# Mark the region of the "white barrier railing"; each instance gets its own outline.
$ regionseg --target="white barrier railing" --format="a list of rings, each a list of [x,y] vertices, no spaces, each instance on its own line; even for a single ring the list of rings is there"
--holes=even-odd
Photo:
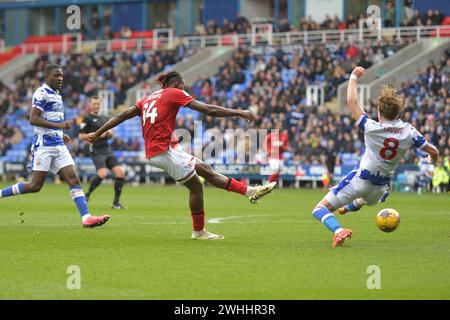
[[[142,89],[144,88],[136,90],[136,101],[139,101],[143,99],[147,95],[149,90],[147,89]]]
[[[365,106],[368,106],[370,102],[371,96],[370,85],[366,84],[358,84],[357,86],[357,90],[358,98],[361,104]]]
[[[445,36],[450,37],[450,26],[428,26],[424,27],[412,27],[384,28],[372,29],[364,28],[337,30],[296,31],[280,33],[273,33],[270,38],[265,28],[261,33],[220,35],[191,36],[184,38],[184,42],[187,47],[191,48],[213,46],[225,46],[234,45],[237,41],[240,46],[252,46],[267,45],[269,41],[276,44],[289,45],[315,43],[358,41],[377,40],[388,38],[392,39],[394,37],[399,40],[414,39],[419,39],[422,37],[440,37]]]
[[[101,102],[100,107],[100,114],[104,115],[108,115],[112,112],[110,111],[115,108],[115,99],[114,92],[111,90],[99,90],[98,93]]]
[[[324,88],[323,85],[308,85],[306,89],[306,105],[309,106],[323,106],[325,102],[324,92]]]
[[[63,37],[64,42],[30,43],[21,45],[22,53],[82,52],[86,53],[100,51],[122,51],[171,49],[182,41],[187,48],[203,48],[213,46],[256,46],[276,44],[287,45],[296,45],[314,43],[341,42],[354,41],[352,42],[376,41],[384,38],[401,40],[434,37],[450,37],[450,26],[432,26],[410,27],[372,29],[364,28],[337,30],[295,31],[280,33],[274,33],[269,24],[259,24],[253,26],[251,34],[238,34],[191,36],[180,38],[174,37],[172,29],[153,29],[154,34],[152,38],[119,39],[87,41],[81,41],[81,34],[71,34]]]

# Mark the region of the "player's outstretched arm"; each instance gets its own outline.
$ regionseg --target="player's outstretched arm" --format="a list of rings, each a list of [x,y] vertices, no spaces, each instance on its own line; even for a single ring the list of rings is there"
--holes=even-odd
[[[356,67],[352,72],[350,77],[348,86],[347,91],[347,104],[351,112],[352,118],[357,121],[364,113],[364,111],[358,100],[356,87],[357,85],[357,79],[361,77],[365,73],[365,69],[361,67]]]
[[[232,116],[240,117],[246,119],[249,123],[253,121],[254,117],[253,113],[247,110],[239,110],[226,108],[215,105],[206,104],[198,101],[194,100],[186,106],[191,109],[209,116],[216,117],[234,117]]]
[[[120,124],[121,123],[129,119],[139,116],[140,113],[138,108],[135,106],[133,106],[114,116],[106,123],[96,131],[92,133],[89,133],[87,139],[90,143],[96,140],[101,137],[104,133]]]
[[[87,142],[89,138],[89,134],[87,133],[79,133],[78,138],[83,141],[85,141]],[[108,130],[108,131],[102,134],[99,138],[110,138],[114,135],[113,134],[111,130]]]
[[[63,129],[67,130],[71,128],[72,126],[72,122],[68,121],[64,121],[59,123],[52,122],[44,119],[41,115],[42,115],[42,110],[34,107],[31,110],[30,115],[29,122],[31,125],[45,128],[54,129]]]
[[[437,161],[439,156],[439,152],[438,149],[429,143],[428,143],[421,149],[424,151],[429,154],[429,155],[431,159],[431,164],[435,165]]]

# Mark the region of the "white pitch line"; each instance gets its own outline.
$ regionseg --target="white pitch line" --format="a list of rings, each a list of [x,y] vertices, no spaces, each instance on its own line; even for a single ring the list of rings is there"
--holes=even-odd
[[[254,217],[273,216],[274,215],[251,215],[247,216],[239,216],[221,217],[208,219],[208,222],[213,224],[217,224],[221,223],[225,220],[232,219],[249,218]]]

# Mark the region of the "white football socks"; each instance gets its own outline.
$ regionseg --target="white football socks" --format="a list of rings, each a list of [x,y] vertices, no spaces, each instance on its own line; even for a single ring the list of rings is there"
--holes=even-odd
[[[254,195],[255,194],[257,189],[256,187],[248,186],[247,185],[247,189],[245,193],[245,196],[249,197]]]

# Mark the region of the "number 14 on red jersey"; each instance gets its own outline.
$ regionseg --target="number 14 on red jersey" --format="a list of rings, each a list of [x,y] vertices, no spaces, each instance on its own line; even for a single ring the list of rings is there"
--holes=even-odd
[[[148,118],[150,118],[150,123],[153,124],[154,124],[158,115],[157,110],[157,106],[155,106],[157,100],[153,100],[150,102],[146,102],[143,107],[143,122],[142,126],[145,126],[145,122],[146,123]]]

